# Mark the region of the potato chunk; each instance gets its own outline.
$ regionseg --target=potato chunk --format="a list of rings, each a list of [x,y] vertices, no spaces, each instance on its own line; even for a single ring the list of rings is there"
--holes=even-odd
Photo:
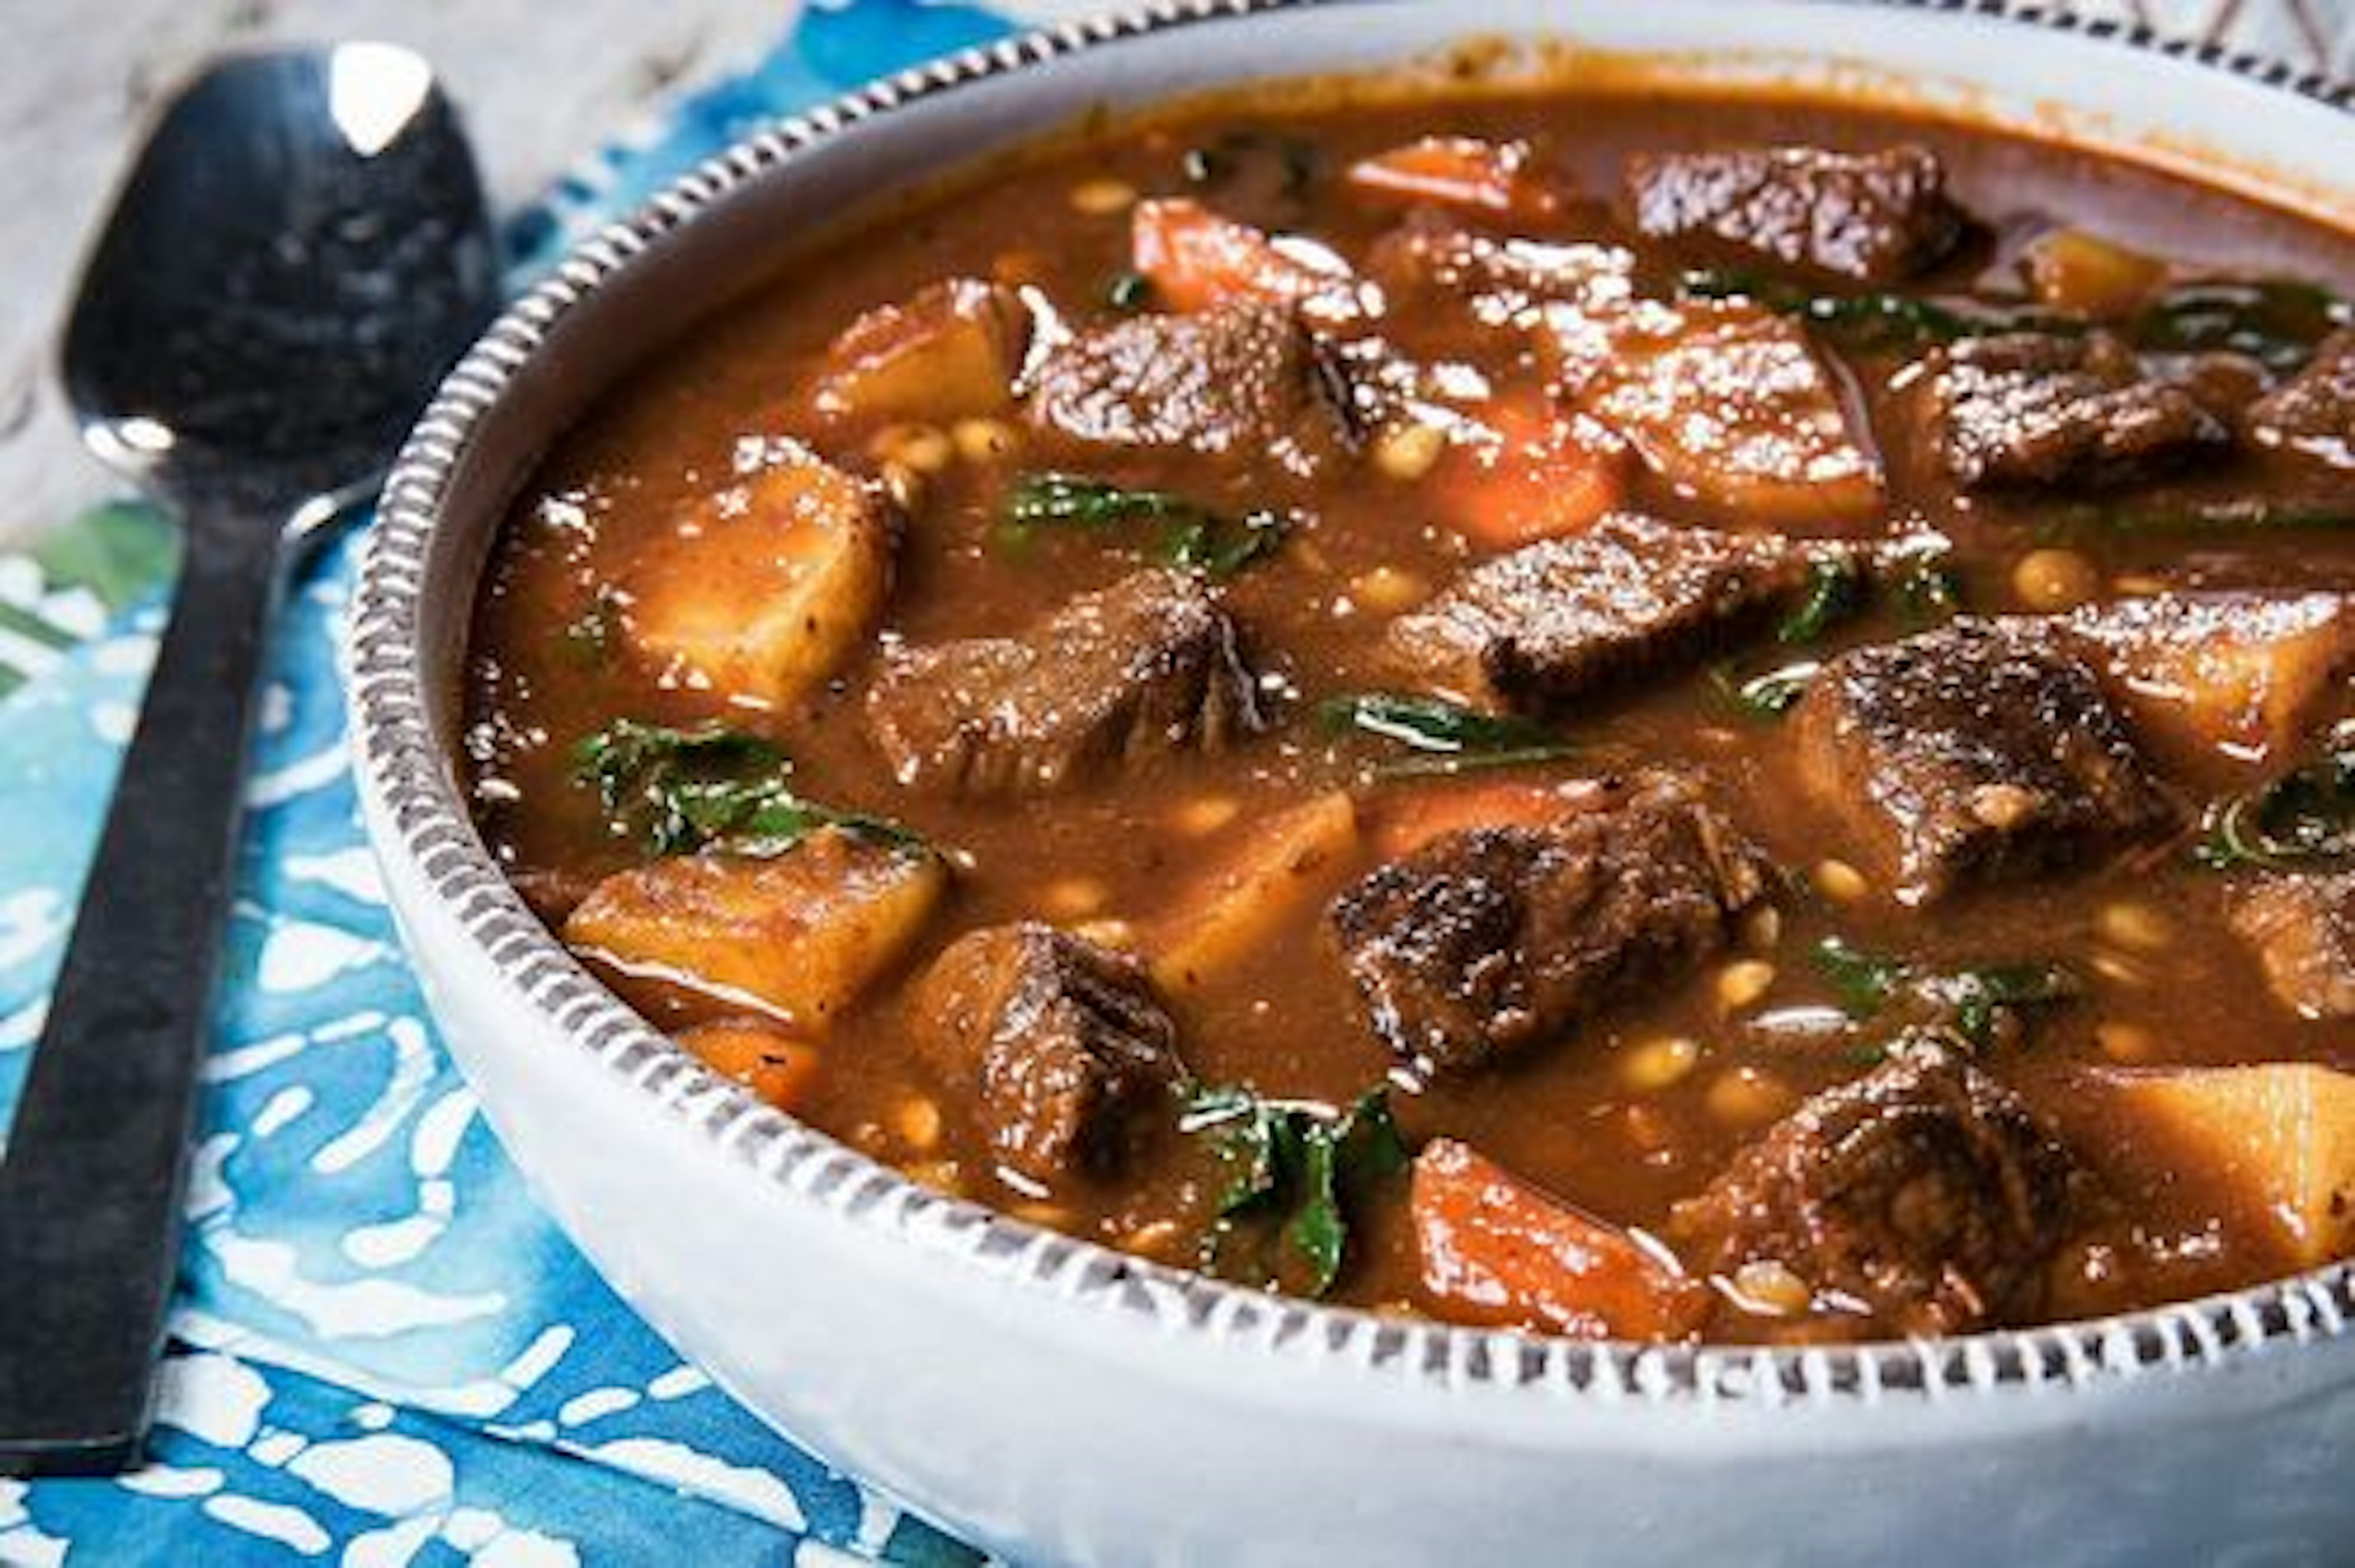
[[[889,593],[896,539],[895,517],[879,492],[793,443],[778,443],[766,466],[686,509],[625,576],[628,636],[640,655],[684,681],[744,702],[773,707],[790,702],[832,675],[872,629]]]
[[[878,307],[859,316],[831,346],[827,360],[833,368],[817,385],[811,400],[822,417],[943,422],[996,411],[1011,400],[1012,385],[1029,343],[1029,315],[1015,292],[1001,285],[960,277],[930,284],[903,303]]]
[[[2312,1064],[2279,1063],[2236,1068],[2189,1069],[2106,1074],[2106,1082],[2180,1154],[2203,1163],[2275,1220],[2297,1258],[2310,1266],[2355,1253],[2355,1075]]]
[[[2052,308],[2105,320],[2128,315],[2166,281],[2166,263],[2080,229],[2060,229],[2038,237],[2024,249],[2020,261],[2031,291],[2039,301]]]
[[[1196,989],[1264,944],[1285,920],[1338,880],[1359,845],[1359,826],[1354,804],[1348,793],[1337,792],[1304,803],[1259,826],[1235,851],[1155,924],[1156,956],[1151,966],[1152,977],[1164,990],[1178,996]]]
[[[1581,400],[1586,411],[1627,440],[1653,470],[1677,488],[1747,520],[1774,525],[1857,522],[1871,517],[1882,499],[1881,468],[1851,432],[1834,381],[1798,325],[1744,304],[1697,305],[1630,311],[1611,330],[1612,356],[1595,368]]]
[[[909,948],[943,897],[948,875],[938,857],[828,827],[771,859],[706,853],[673,858],[615,874],[598,885],[564,924],[564,940],[596,959],[729,998],[756,1003],[805,1035],[820,1032]]]
[[[2190,756],[2219,753],[2243,763],[2261,763],[2294,750],[2322,695],[2339,675],[2355,666],[2355,613],[2345,595],[2324,592],[2290,595],[2214,592],[2167,594],[2091,608],[2073,617],[2067,625],[2111,677],[2115,695],[2140,731],[2163,748]]]

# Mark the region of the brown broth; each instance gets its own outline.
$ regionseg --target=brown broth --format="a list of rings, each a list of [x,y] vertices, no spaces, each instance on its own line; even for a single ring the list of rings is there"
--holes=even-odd
[[[496,853],[544,907],[558,909],[637,858],[570,776],[570,748],[619,715],[677,724],[715,718],[769,733],[793,755],[798,786],[828,803],[892,816],[961,855],[955,896],[906,965],[912,971],[964,931],[1050,912],[1060,884],[1099,883],[1103,915],[1149,926],[1190,879],[1271,813],[1327,789],[1351,789],[1375,823],[1435,784],[1369,784],[1368,748],[1321,734],[1307,711],[1320,696],[1385,685],[1368,656],[1381,615],[1354,606],[1351,580],[1380,568],[1442,584],[1468,559],[1465,546],[1420,516],[1414,489],[1363,465],[1295,496],[1261,466],[1124,453],[1090,469],[1233,509],[1298,500],[1315,510],[1281,557],[1236,579],[1227,594],[1256,664],[1292,693],[1272,734],[1220,756],[1186,756],[1115,784],[1036,799],[975,801],[900,789],[885,772],[858,723],[873,651],[792,711],[751,713],[581,653],[563,634],[640,552],[661,550],[678,508],[726,482],[738,442],[799,435],[847,467],[871,472],[868,428],[810,429],[796,403],[844,323],[943,276],[1021,276],[1080,321],[1105,318],[1105,283],[1128,266],[1126,215],[1076,212],[1067,193],[1084,178],[1189,195],[1178,155],[1223,127],[1209,123],[1104,134],[816,252],[631,378],[559,445],[513,511],[476,610],[467,697],[479,820]],[[1649,1228],[1710,1179],[1771,1110],[1859,1072],[1876,1033],[1838,1020],[1805,954],[1826,934],[1944,967],[2015,957],[2067,958],[2085,973],[2087,993],[1993,1055],[1995,1069],[2114,1183],[2119,1218],[2097,1236],[2131,1257],[2094,1279],[2068,1254],[2054,1311],[2106,1312],[2260,1280],[2289,1265],[2267,1218],[2190,1170],[2161,1176],[2110,1152],[2137,1135],[2072,1088],[2088,1069],[2112,1066],[2095,1029],[2126,1023],[2147,1032],[2147,1065],[2304,1061],[2355,1069],[2355,1030],[2275,1005],[2247,949],[2221,924],[2222,881],[2173,847],[2082,873],[1908,911],[1884,899],[1785,901],[1777,941],[1737,948],[1691,979],[1514,1064],[1393,1098],[1411,1139],[1444,1131],[1600,1217]],[[1761,138],[1863,148],[1914,139],[1945,155],[1956,196],[1994,234],[1925,286],[1951,291],[2002,276],[2021,238],[2057,216],[2191,270],[2293,275],[2355,293],[2355,245],[2347,234],[2143,169],[2054,146],[1837,107],[1603,97],[1389,105],[1288,122],[1246,117],[1314,142],[1327,168],[1432,132],[1541,139],[1587,193],[1609,193],[1629,152]],[[1201,1079],[1345,1104],[1391,1069],[1318,926],[1322,900],[1212,991],[1177,1008],[1187,1062]],[[918,644],[1015,631],[1135,565],[1090,538],[1039,539],[1017,557],[991,542],[1002,488],[1025,460],[952,464],[911,518],[883,635]],[[1838,834],[1796,786],[1784,731],[1741,714],[1698,672],[1593,708],[1567,728],[1591,752],[1552,770],[1571,777],[1629,758],[1696,764],[1780,864],[1806,869],[1838,852]],[[880,986],[833,1027],[803,1115],[890,1161],[954,1166],[963,1191],[1011,1207],[1039,1197],[1002,1182],[954,1104],[939,1148],[910,1148],[893,1129],[906,1099],[940,1093],[909,1046],[899,990]],[[2138,536],[2083,528],[2067,536],[2109,581],[2355,587],[2355,532],[2321,530],[2286,538]],[[1119,1244],[1165,1218],[1160,1255],[1187,1262],[1209,1205],[1213,1173],[1199,1139],[1151,1141],[1125,1180],[1070,1183],[1047,1195],[1051,1222]],[[2051,503],[1964,501],[1891,450],[1890,514],[1948,534],[1977,613],[2017,610],[2011,564],[2050,533]],[[1399,216],[1319,179],[1295,200],[1269,182],[1205,196],[1242,219],[1310,234],[1360,259]],[[1360,1304],[1415,1303],[1415,1259],[1396,1211],[1374,1212],[1337,1295]],[[2160,913],[2173,940],[2102,973],[2101,911],[2126,900]],[[1646,1042],[1680,1034],[1701,1045],[1694,1070],[1672,1085],[1630,1088],[1627,1060]],[[666,1028],[727,1011],[690,989],[613,977]],[[1775,965],[1765,999],[1729,1015],[1712,987],[1721,965],[1753,957]],[[1846,372],[1874,428],[1896,429],[1885,384],[1899,358],[1859,354]],[[1507,381],[1538,378],[1523,351],[1496,338],[1446,345]],[[1576,206],[1547,236],[1629,240],[1599,200]],[[2249,460],[2168,493],[2295,483]],[[1631,504],[1670,518],[1731,522],[1656,485],[1639,485]],[[1842,626],[1827,649],[1902,635],[1906,625],[1884,610]],[[1199,835],[1179,825],[1187,806],[1213,797],[1235,803],[1231,823]],[[2245,789],[2258,775],[2219,760],[2190,790]],[[1773,1322],[1734,1317],[1715,1332],[1771,1338]],[[1375,859],[1331,869],[1336,890]],[[1447,334],[1398,331],[1416,349]]]

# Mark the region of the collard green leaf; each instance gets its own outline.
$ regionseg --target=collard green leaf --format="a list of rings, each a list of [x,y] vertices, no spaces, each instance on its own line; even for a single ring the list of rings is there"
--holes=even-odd
[[[1848,347],[1869,351],[1918,349],[1964,338],[2024,331],[2078,336],[2088,328],[2083,320],[2037,310],[1963,301],[1941,301],[1891,293],[1821,293],[1750,269],[1704,269],[1685,273],[1680,284],[1687,296],[1710,299],[1746,298],[1774,313],[1805,321]]]
[[[1260,508],[1234,517],[1173,492],[1128,486],[1078,475],[1050,471],[1021,475],[1007,488],[997,538],[1004,546],[1019,549],[1040,531],[1122,532],[1133,526],[1154,526],[1140,552],[1147,558],[1217,578],[1230,577],[1280,548],[1289,525],[1282,514]]]
[[[1405,1168],[1409,1158],[1382,1088],[1370,1091],[1345,1112],[1318,1103],[1269,1099],[1240,1087],[1197,1087],[1188,1096],[1180,1127],[1190,1134],[1213,1137],[1226,1176],[1205,1245],[1205,1262],[1218,1270],[1262,1284],[1287,1284],[1317,1296],[1330,1289],[1347,1262],[1352,1219]]]
[[[2164,352],[2230,352],[2254,357],[2276,371],[2290,371],[2302,365],[2323,338],[2350,319],[2349,306],[2325,288],[2302,280],[2271,279],[2250,281],[2210,281],[2185,284],[2161,293],[2135,317],[2128,334],[2138,347]]]
[[[2355,858],[2355,749],[2321,757],[2254,792],[2216,803],[2206,814],[2194,858],[2214,869],[2286,869],[2306,865],[2331,864]]]
[[[1866,585],[1862,573],[1852,559],[1842,558],[1819,560],[1811,565],[1802,603],[1777,626],[1777,640],[1788,646],[1816,642],[1836,625],[1862,611],[1866,601]]]
[[[1377,771],[1387,776],[1455,773],[1477,768],[1525,765],[1557,761],[1575,753],[1577,748],[1540,723],[1524,718],[1485,713],[1439,698],[1412,693],[1369,692],[1338,695],[1317,705],[1319,724],[1330,734],[1361,733],[1403,747],[1411,755],[1385,763]]]
[[[1945,555],[1923,555],[1910,558],[1893,579],[1899,613],[1909,625],[1922,626],[1953,618],[1964,609],[1966,592],[1962,576]]]
[[[663,857],[712,847],[748,856],[779,855],[821,827],[839,827],[901,848],[921,848],[922,838],[902,826],[882,818],[832,808],[804,799],[790,789],[791,763],[777,747],[762,738],[712,723],[681,730],[623,719],[583,739],[574,750],[574,779],[595,789],[614,836],[636,839],[650,855]]]
[[[1710,667],[1709,679],[1728,702],[1747,718],[1764,721],[1780,719],[1800,701],[1822,667],[1817,660],[1801,660],[1754,674],[1744,674],[1730,662]]]
[[[1173,530],[1161,544],[1157,556],[1167,563],[1200,571],[1215,579],[1228,579],[1281,547],[1288,528],[1280,514],[1256,509],[1235,518],[1213,514]]]
[[[1156,289],[1150,278],[1135,271],[1123,271],[1114,275],[1105,287],[1105,301],[1114,310],[1127,314],[1142,311],[1151,306],[1156,299]]]
[[[1842,1011],[1859,1021],[1870,1020],[1898,1007],[1945,1023],[1974,1047],[1991,1046],[2008,1016],[2064,1003],[2083,994],[2083,985],[2074,972],[2062,964],[2034,961],[1996,963],[1950,971],[1926,970],[1905,961],[1859,950],[1837,937],[1825,938],[1811,953],[1815,966],[1831,987]]]

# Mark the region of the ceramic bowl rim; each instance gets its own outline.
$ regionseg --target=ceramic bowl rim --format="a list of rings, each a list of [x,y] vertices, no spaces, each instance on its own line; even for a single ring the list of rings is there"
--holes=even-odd
[[[1359,1309],[1266,1295],[1051,1232],[925,1187],[758,1099],[684,1052],[598,984],[520,901],[479,840],[429,722],[417,617],[432,548],[461,458],[485,418],[559,321],[666,235],[856,123],[979,81],[1119,41],[1327,4],[1328,0],[1167,0],[1144,8],[1022,33],[895,74],[746,136],[578,245],[506,310],[446,379],[394,465],[366,546],[346,632],[355,771],[376,805],[369,834],[380,857],[402,856],[514,994],[607,1070],[636,1084],[652,1109],[679,1116],[798,1201],[823,1204],[847,1222],[939,1243],[984,1286],[1040,1289],[1071,1308],[1134,1317],[1141,1355],[1152,1332],[1252,1333],[1369,1367],[1418,1372],[1452,1389],[1542,1385],[1558,1394],[1671,1403],[1874,1402],[2023,1388],[2083,1387],[2164,1369],[2220,1368],[2281,1344],[2344,1338],[2355,1323],[2355,1265],[2340,1263],[2246,1289],[2116,1317],[1946,1338],[1805,1347],[1599,1343],[1375,1316]],[[1898,8],[2081,36],[2186,60],[2343,110],[2355,106],[2355,84],[2259,57],[2014,0],[1897,0]]]

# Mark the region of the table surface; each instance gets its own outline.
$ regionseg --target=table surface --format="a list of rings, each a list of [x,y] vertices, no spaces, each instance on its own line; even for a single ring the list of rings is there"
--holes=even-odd
[[[173,86],[215,51],[286,42],[374,37],[411,46],[434,63],[468,117],[495,198],[504,210],[519,205],[597,140],[656,110],[674,90],[755,57],[790,27],[795,0],[707,0],[693,5],[650,5],[645,0],[566,0],[557,6],[527,0],[106,0],[98,5],[57,0],[0,0],[0,140],[11,152],[0,164],[0,549],[66,519],[106,489],[106,478],[78,449],[52,374],[56,333],[82,251],[143,123]]]

